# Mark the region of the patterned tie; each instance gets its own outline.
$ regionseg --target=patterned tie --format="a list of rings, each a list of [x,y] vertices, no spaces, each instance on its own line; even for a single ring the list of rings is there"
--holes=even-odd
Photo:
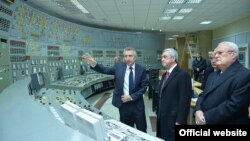
[[[165,81],[169,78],[170,74],[167,70],[165,77]]]
[[[161,88],[162,90],[163,87],[170,75],[171,74],[167,71],[164,78],[166,79],[163,79],[163,82]]]
[[[132,67],[128,68],[130,69],[129,78],[129,94],[133,94],[132,93],[134,87],[133,74],[133,70],[132,72],[133,68]]]

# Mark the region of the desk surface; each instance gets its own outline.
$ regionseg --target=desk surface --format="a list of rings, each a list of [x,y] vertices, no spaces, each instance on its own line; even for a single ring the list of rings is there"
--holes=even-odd
[[[199,87],[199,89],[202,85],[203,84],[197,81],[194,81],[194,87]]]
[[[198,95],[203,92],[202,90],[196,87],[194,87],[194,93],[195,91]],[[191,105],[191,107],[195,107],[195,105],[197,98],[192,98]]]
[[[157,79],[151,79],[153,80],[149,80],[151,87],[155,90],[157,90],[159,85],[159,80]],[[198,94],[202,93],[204,91],[196,87],[200,87],[201,85],[201,83],[196,81],[194,83],[195,88],[194,86],[194,92],[196,92]],[[191,102],[191,107],[194,108],[196,103],[195,99],[194,101],[193,99]],[[249,111],[249,119],[250,117],[250,105],[248,109]]]
[[[204,91],[196,87],[194,87],[194,90],[198,95]]]
[[[30,81],[29,77],[22,80],[16,82],[4,90],[0,95],[0,114],[1,112],[0,121],[0,140],[3,141],[53,141],[59,140],[66,141],[84,141],[82,140],[95,141],[87,136],[82,134],[76,130],[73,129],[59,122],[47,109],[43,108],[34,101],[29,94],[27,86]]]

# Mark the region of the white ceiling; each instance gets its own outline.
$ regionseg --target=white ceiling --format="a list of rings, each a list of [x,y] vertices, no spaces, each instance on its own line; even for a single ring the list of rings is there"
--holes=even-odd
[[[250,0],[203,0],[203,2],[199,4],[180,4],[176,5],[168,4],[169,0],[78,0],[91,14],[84,14],[79,11],[69,0],[23,0],[30,5],[34,7],[50,14],[66,20],[80,24],[90,25],[96,27],[100,27],[98,26],[114,29],[130,30],[139,31],[153,31],[159,31],[169,33],[181,33],[194,32],[202,30],[212,30],[223,26],[248,16],[250,15]],[[193,8],[193,12],[186,14],[181,14],[177,13],[173,14],[169,14],[169,16],[183,15],[185,19],[181,20],[173,20],[165,21],[159,20],[159,16],[160,17],[168,14],[164,14],[165,9],[173,8],[173,7],[178,9],[183,8]],[[199,23],[207,20],[212,22],[212,24],[206,25],[200,25]]]

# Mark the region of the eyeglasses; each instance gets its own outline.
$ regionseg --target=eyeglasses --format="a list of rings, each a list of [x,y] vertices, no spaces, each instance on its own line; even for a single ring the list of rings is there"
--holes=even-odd
[[[221,55],[226,52],[230,53],[235,51],[218,51],[213,53],[215,54],[213,55]]]

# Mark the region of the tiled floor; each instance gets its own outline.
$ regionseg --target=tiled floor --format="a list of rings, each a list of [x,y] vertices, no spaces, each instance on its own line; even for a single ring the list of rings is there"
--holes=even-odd
[[[152,129],[150,121],[150,116],[155,116],[155,114],[152,110],[152,99],[149,99],[146,93],[144,96],[145,108],[147,123],[147,133],[153,136],[157,135],[156,134],[156,132],[152,131]],[[112,105],[111,100],[112,102],[112,97],[110,97],[101,108],[100,110],[104,113],[105,113],[110,116],[119,121],[119,113],[117,108]],[[93,96],[87,99],[87,101],[93,105],[95,105],[104,94],[105,93],[112,93],[113,90],[111,90]]]

